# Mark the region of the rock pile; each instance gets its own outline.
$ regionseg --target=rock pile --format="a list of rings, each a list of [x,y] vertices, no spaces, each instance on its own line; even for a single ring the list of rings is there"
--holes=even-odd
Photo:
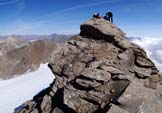
[[[111,23],[102,19],[92,19],[81,25],[81,30],[80,35],[72,37],[68,42],[66,46],[61,48],[61,50],[53,55],[49,64],[49,67],[56,77],[54,81],[48,88],[41,92],[37,95],[31,100],[25,103],[16,109],[15,108],[15,113],[161,113],[162,109],[162,86],[161,77],[158,70],[155,66],[153,62],[148,58],[145,51],[137,45],[129,42],[125,37],[125,33],[117,27]]]

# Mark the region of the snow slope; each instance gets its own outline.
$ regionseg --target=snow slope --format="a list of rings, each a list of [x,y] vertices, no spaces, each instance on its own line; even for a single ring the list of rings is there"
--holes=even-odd
[[[50,69],[48,68],[47,64],[41,64],[40,68],[34,72],[24,74],[24,75],[14,78],[7,80],[0,80],[0,113],[12,113],[16,107],[20,106],[22,104],[26,101],[32,99],[32,97],[45,88],[49,86],[52,82],[54,78],[54,76]]]

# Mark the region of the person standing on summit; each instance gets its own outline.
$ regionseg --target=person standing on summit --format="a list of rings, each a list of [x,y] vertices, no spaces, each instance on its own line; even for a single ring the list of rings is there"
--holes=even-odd
[[[107,12],[105,17],[104,15],[104,19],[110,21],[112,24],[113,22],[113,13],[112,12],[108,12]]]

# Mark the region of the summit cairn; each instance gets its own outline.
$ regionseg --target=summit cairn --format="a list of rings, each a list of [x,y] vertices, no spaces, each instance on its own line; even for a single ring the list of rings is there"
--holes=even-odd
[[[15,109],[15,113],[83,113],[161,113],[162,109],[162,88],[161,77],[158,70],[152,61],[147,57],[146,52],[142,48],[137,45],[130,42],[125,38],[125,33],[113,24],[103,19],[92,19],[87,21],[81,25],[81,31],[79,35],[73,37],[56,53],[51,56],[51,60],[49,64],[49,67],[54,74],[55,79],[48,88],[44,90],[40,93],[33,97],[33,99],[25,103],[21,106],[19,108]]]

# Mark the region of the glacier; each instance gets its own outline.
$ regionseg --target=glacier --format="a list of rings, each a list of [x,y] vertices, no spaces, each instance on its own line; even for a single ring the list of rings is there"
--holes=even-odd
[[[22,104],[26,101],[32,99],[32,97],[38,93],[42,90],[49,86],[53,81],[54,80],[54,76],[52,72],[47,65],[48,64],[41,64],[38,70],[37,70],[33,72],[29,72],[24,74],[20,76],[20,75],[14,78],[13,78],[6,80],[0,80],[0,95],[1,93],[0,100],[0,113],[12,113],[16,107],[20,106]]]

